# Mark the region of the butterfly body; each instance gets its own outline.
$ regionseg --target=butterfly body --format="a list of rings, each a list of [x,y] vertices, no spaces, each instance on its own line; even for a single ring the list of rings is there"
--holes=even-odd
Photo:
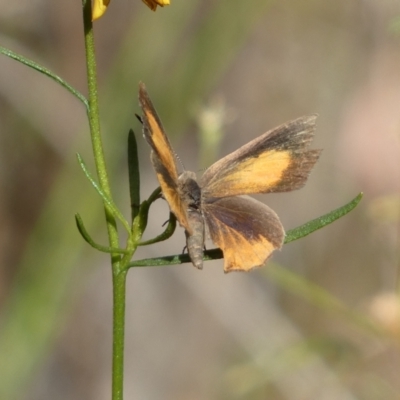
[[[199,269],[203,269],[203,260],[205,236],[205,228],[204,217],[201,210],[191,209],[189,208],[187,212],[188,221],[192,229],[191,233],[185,230],[186,242],[186,247],[192,262],[195,267]]]
[[[225,261],[224,266],[225,273],[236,270],[246,271],[264,265],[274,250],[281,248],[285,235],[283,227],[276,213],[264,204],[248,196],[252,194],[289,191],[301,188],[305,183],[310,172],[320,154],[320,150],[307,150],[314,136],[316,116],[303,117],[280,126],[258,137],[210,166],[198,182],[194,172],[186,171],[179,175],[173,150],[143,84],[140,84],[139,101],[143,112],[142,119],[144,136],[152,149],[151,158],[164,196],[180,224],[185,230],[188,252],[194,265],[201,270],[205,237],[207,232],[215,244],[222,249]]]
[[[178,177],[178,186],[181,197],[186,207],[186,215],[189,227],[191,228],[191,231],[185,230],[186,240],[186,246],[190,257],[194,266],[199,269],[203,269],[203,259],[205,236],[205,226],[204,217],[202,211],[202,207],[201,188],[197,182],[196,173],[189,171],[185,171]]]

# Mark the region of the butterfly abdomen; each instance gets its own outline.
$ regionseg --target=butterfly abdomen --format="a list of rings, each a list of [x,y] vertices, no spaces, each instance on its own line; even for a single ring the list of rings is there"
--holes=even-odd
[[[205,233],[203,216],[200,210],[189,209],[187,215],[189,224],[192,229],[192,235],[185,231],[187,249],[192,262],[195,267],[199,269],[203,268],[204,239]]]

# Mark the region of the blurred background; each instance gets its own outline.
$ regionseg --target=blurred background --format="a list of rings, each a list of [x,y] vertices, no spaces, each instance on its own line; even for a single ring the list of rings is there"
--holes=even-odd
[[[107,160],[116,201],[128,217],[127,132],[133,127],[139,144],[142,198],[146,199],[158,185],[149,160],[149,150],[134,114],[139,112],[137,97],[138,81],[144,81],[184,168],[198,172],[248,141],[283,122],[312,113],[319,113],[317,132],[313,147],[324,150],[305,188],[297,192],[258,196],[277,212],[288,230],[345,204],[362,191],[365,195],[358,208],[337,222],[305,238],[285,246],[265,268],[249,273],[223,274],[223,260],[207,263],[201,272],[189,265],[132,269],[128,275],[127,302],[125,398],[153,400],[264,399],[400,399],[400,334],[399,271],[400,97],[400,3],[392,0],[282,1],[172,0],[171,6],[152,12],[139,0],[113,0],[106,15],[95,24],[103,132]],[[99,243],[108,243],[101,201],[81,171],[75,158],[78,151],[94,172],[85,109],[79,101],[53,81],[1,55],[0,64],[0,399],[31,400],[110,399],[112,291],[109,257],[90,248],[78,234],[73,215],[79,212],[92,235]],[[1,1],[0,44],[45,65],[86,95],[81,1],[20,0],[16,2]],[[184,243],[184,230],[178,229],[169,241],[138,250],[136,259],[181,253]],[[152,208],[146,239],[159,234],[168,215],[168,207],[161,199]]]

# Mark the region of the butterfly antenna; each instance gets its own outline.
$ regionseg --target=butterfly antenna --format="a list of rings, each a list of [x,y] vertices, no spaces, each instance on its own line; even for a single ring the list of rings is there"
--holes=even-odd
[[[176,161],[177,159],[180,165],[181,165],[182,169],[183,170],[185,171],[186,170],[183,163],[178,155],[174,152],[174,157],[175,155]]]

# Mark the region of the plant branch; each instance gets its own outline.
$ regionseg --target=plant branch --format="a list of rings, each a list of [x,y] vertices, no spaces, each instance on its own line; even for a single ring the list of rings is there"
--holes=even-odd
[[[286,244],[290,242],[301,238],[308,235],[316,230],[320,229],[342,217],[351,211],[358,205],[362,198],[363,194],[361,193],[355,197],[355,198],[345,205],[326,214],[320,217],[306,223],[298,227],[288,231],[284,243]],[[174,255],[162,257],[139,260],[129,263],[128,268],[134,267],[157,266],[176,265],[191,262],[190,258],[188,254],[182,254],[178,255]],[[212,249],[204,252],[203,260],[206,261],[224,258],[221,249]]]

